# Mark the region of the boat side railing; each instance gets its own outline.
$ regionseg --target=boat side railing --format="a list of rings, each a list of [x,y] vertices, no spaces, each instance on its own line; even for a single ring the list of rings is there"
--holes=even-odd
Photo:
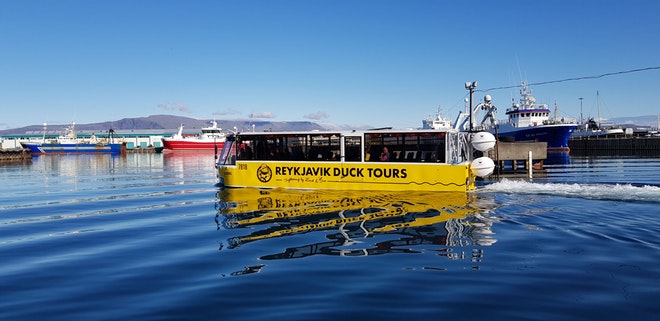
[[[447,134],[447,163],[454,164],[465,162],[470,160],[471,151],[471,147],[468,141],[468,136],[467,132],[455,131],[448,131]]]

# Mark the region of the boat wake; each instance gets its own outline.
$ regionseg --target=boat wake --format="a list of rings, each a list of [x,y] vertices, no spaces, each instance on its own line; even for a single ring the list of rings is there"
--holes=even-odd
[[[532,182],[502,179],[504,180],[483,186],[477,193],[501,193],[560,196],[574,198],[580,198],[600,200],[629,201],[638,201],[660,203],[660,187],[651,185],[637,186],[630,184],[591,184],[569,183],[536,183]]]

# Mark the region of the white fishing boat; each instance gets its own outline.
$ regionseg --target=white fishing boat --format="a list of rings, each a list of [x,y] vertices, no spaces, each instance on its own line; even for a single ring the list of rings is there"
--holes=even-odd
[[[429,129],[446,130],[452,128],[451,121],[450,119],[442,116],[441,108],[438,106],[438,111],[434,114],[428,116],[426,119],[422,120],[422,129]]]
[[[595,120],[591,119],[576,128],[571,137],[572,138],[583,138],[603,136],[623,135],[625,131],[621,128],[615,127],[605,127],[599,124]]]
[[[602,120],[600,114],[600,96],[597,90],[597,121],[590,117],[586,122],[581,123],[572,134],[570,138],[582,138],[623,135],[624,131],[622,128],[614,126],[615,125],[606,126],[602,124]]]

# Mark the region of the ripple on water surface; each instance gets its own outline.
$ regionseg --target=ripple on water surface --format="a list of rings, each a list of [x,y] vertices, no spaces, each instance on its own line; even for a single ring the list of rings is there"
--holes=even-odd
[[[214,186],[213,156],[129,155],[125,158],[103,157],[36,157],[32,164],[0,167],[0,192],[0,292],[13,294],[0,300],[0,319],[95,319],[136,319],[317,320],[371,318],[383,320],[453,318],[457,319],[498,318],[539,320],[556,319],[650,319],[660,313],[656,305],[660,276],[658,185],[649,183],[655,173],[640,180],[639,168],[660,168],[653,161],[620,166],[612,160],[575,163],[561,169],[550,168],[547,180],[489,182],[468,198],[453,198],[443,194],[354,195],[348,192],[335,199],[331,193],[261,191],[243,196],[240,191],[227,192]]]

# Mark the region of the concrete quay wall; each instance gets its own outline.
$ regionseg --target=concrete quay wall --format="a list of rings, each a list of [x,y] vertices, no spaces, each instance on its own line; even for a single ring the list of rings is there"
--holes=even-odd
[[[571,151],[627,151],[650,152],[654,152],[660,155],[660,137],[632,137],[610,138],[569,139],[569,147]]]

